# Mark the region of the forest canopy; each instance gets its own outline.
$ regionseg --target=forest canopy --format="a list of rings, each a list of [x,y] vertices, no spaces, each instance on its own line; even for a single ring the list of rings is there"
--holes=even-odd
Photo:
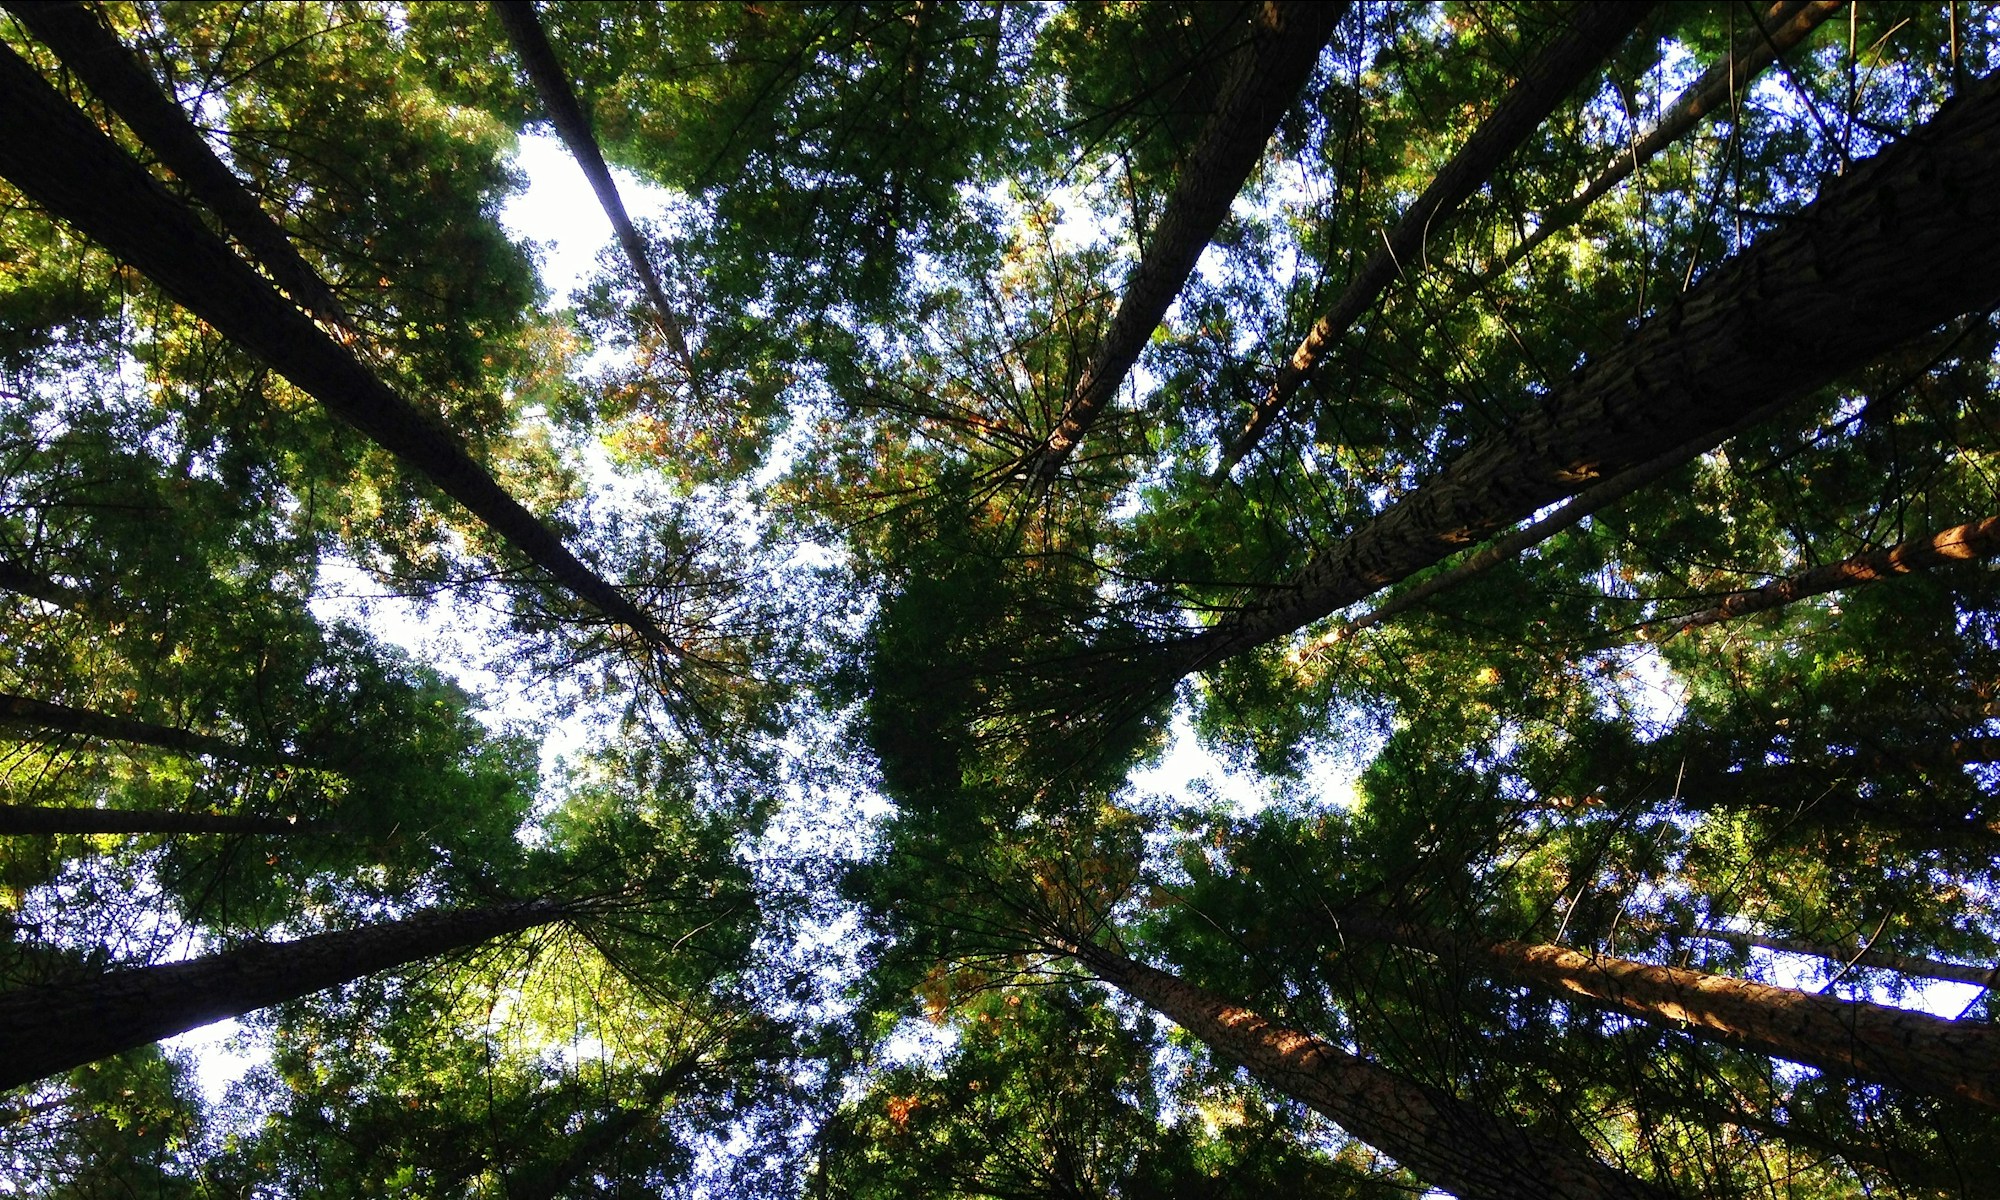
[[[0,1197],[491,1197],[1942,1197],[2000,1190],[2000,80],[2000,10],[1987,3],[1207,2],[0,2],[0,1113]],[[546,248],[507,219],[527,145],[560,145],[611,233],[581,287],[545,283]],[[226,1046],[176,1038],[233,1018]]]

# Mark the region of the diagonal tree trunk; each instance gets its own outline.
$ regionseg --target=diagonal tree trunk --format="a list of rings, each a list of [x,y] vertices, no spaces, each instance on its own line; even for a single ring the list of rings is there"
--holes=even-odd
[[[263,361],[482,520],[490,529],[573,594],[667,653],[679,651],[648,613],[580,561],[548,527],[505,491],[440,419],[399,395],[283,297],[12,50],[0,45],[0,108],[10,116],[0,135],[0,173],[40,206],[146,273],[169,296]]]
[[[215,154],[183,108],[163,91],[147,66],[120,42],[94,11],[73,0],[5,0],[5,8],[43,43],[132,129],[143,143],[219,218],[229,232],[299,305],[332,325],[344,326],[347,322],[336,297],[244,184]]]
[[[1656,457],[1660,446],[1708,439],[1710,446],[1747,420],[1769,415],[1895,346],[1960,315],[1983,311],[2000,301],[2000,76],[1980,81],[1929,122],[1827,185],[1812,205],[1717,270],[1615,348],[1582,368],[1510,428],[1476,443],[1427,481],[1312,559],[1295,580],[1192,637],[1161,645],[1149,669],[1177,676],[1283,636],[1403,579],[1549,504]]]
[[[651,261],[646,245],[630,218],[592,130],[592,124],[538,18],[532,0],[498,0],[490,6],[500,20],[560,139],[584,172],[655,312],[671,353],[675,356],[698,400],[700,393],[694,362],[682,329]]]
[[[289,765],[315,767],[315,763],[281,751],[267,750],[181,729],[0,692],[0,726],[146,745],[192,756],[209,756],[251,766]]]
[[[35,572],[11,558],[0,557],[0,589],[43,602],[64,610],[73,610],[82,606],[86,598],[81,592]]]
[[[1642,627],[1646,640],[1663,641],[1684,631],[1782,607],[1805,598],[1941,566],[2000,556],[2000,517],[1991,517],[1960,525],[1930,537],[1915,539],[1792,575],[1758,588],[1734,593],[1708,609],[1647,623]]]
[[[1664,1194],[1637,1178],[1576,1152],[1540,1140],[1504,1120],[1435,1088],[1411,1080],[1185,982],[1172,975],[1091,943],[1074,948],[1072,955],[1097,976],[1170,1019],[1222,1055],[1243,1064],[1263,1085],[1316,1109],[1429,1184],[1463,1197],[1510,1198],[1658,1197]]]
[[[1934,1095],[1956,1097],[1990,1107],[2000,1107],[2000,1027],[1943,1019],[1929,1014],[1758,983],[1750,980],[1587,953],[1555,945],[1475,940],[1370,914],[1348,913],[1338,919],[1341,932],[1425,951],[1442,959],[1577,1002],[1688,1031],[1705,1038],[1817,1068]]]
[[[289,835],[323,833],[319,824],[278,817],[259,817],[228,813],[0,805],[0,835],[93,835],[160,834]]]
[[[1651,11],[1650,3],[1575,5],[1566,32],[1538,56],[1513,88],[1384,237],[1382,246],[1370,254],[1280,371],[1237,436],[1225,448],[1213,479],[1219,483],[1248,454],[1333,346],[1409,266],[1422,262],[1425,244],[1492,175],[1502,161],[1531,136],[1558,104],[1581,84]]]
[[[1485,277],[1489,279],[1505,273],[1556,233],[1574,225],[1594,203],[1735,96],[1744,92],[1758,73],[1798,45],[1824,21],[1844,6],[1843,0],[1778,0],[1758,19],[1757,27],[1740,36],[1726,57],[1717,62],[1678,95],[1655,125],[1587,184],[1576,197],[1534,217],[1535,230],[1510,251],[1505,260]]]
[[[434,912],[357,929],[320,934],[280,943],[254,943],[211,955],[170,964],[115,969],[91,979],[19,989],[0,995],[0,1088],[10,1088],[217,1021],[301,997],[381,971],[478,945],[488,940],[562,919],[578,911],[576,903],[540,900],[477,909]]]
[[[1221,89],[1216,108],[1189,155],[1162,216],[1129,277],[1107,331],[1086,366],[1057,423],[1020,467],[1034,480],[1052,478],[1116,394],[1258,162],[1276,126],[1309,81],[1323,46],[1350,5],[1296,0],[1267,0],[1256,11],[1250,44],[1241,51]]]

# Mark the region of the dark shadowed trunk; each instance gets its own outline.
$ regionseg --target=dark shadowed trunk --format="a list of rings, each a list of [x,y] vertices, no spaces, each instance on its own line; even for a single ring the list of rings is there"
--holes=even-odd
[[[532,0],[499,0],[490,6],[501,22],[560,139],[585,174],[656,314],[662,331],[692,390],[699,394],[694,362],[682,329],[651,260],[644,241],[631,220],[593,132],[591,122],[537,16]]]
[[[357,929],[320,934],[281,943],[255,943],[179,963],[115,969],[92,979],[20,989],[0,995],[0,1088],[14,1087],[204,1025],[298,998],[381,971],[477,945],[491,939],[561,919],[577,910],[575,904],[542,900],[469,910],[434,912]]]
[[[168,295],[266,363],[482,520],[489,528],[572,593],[665,651],[676,648],[651,617],[575,557],[553,531],[513,498],[474,458],[445,422],[397,394],[281,295],[12,50],[0,45],[0,106],[9,116],[0,134],[0,173],[36,203],[146,274]]]
[[[2000,79],[1984,79],[1932,120],[1827,185],[1815,202],[1710,275],[1615,348],[1582,368],[1509,429],[1479,441],[1427,481],[1312,559],[1295,580],[1231,614],[1203,634],[1162,646],[1153,668],[1170,678],[1286,635],[1442,560],[1549,505],[1658,456],[1660,446],[1720,439],[1756,414],[1769,414],[1913,337],[2000,301]]]
[[[1657,1198],[1663,1194],[1642,1181],[1582,1153],[1543,1142],[1502,1119],[1439,1090],[1402,1077],[1297,1030],[1287,1028],[1159,970],[1090,943],[1074,949],[1074,956],[1096,975],[1180,1025],[1220,1055],[1244,1065],[1263,1085],[1316,1109],[1426,1182],[1462,1197],[1533,1198]]]
[[[0,729],[25,730],[146,745],[192,756],[210,756],[247,765],[263,766],[278,765],[314,766],[308,761],[281,751],[262,749],[185,730],[0,692]]]
[[[92,10],[70,0],[6,0],[4,7],[38,39],[52,48],[65,66],[116,113],[203,204],[213,211],[228,231],[299,305],[332,324],[346,323],[334,294],[238,177],[214,153],[185,111],[163,91],[148,67],[119,41]]]
[[[1310,79],[1321,50],[1348,7],[1347,3],[1288,2],[1259,4],[1249,45],[1239,52],[1210,117],[1183,166],[1165,210],[1127,281],[1110,325],[1069,398],[1058,424],[1021,466],[1032,477],[1046,480],[1056,473],[1117,392],[1257,164],[1275,128]]]
[[[37,573],[10,558],[0,558],[0,589],[43,602],[64,610],[73,610],[83,605],[85,599],[82,593]]]
[[[276,817],[259,817],[225,813],[163,811],[0,805],[0,835],[91,835],[160,834],[284,835],[309,834],[325,831],[316,823]]]
[[[1505,97],[1381,241],[1281,369],[1236,438],[1225,449],[1214,477],[1219,482],[1246,456],[1330,350],[1401,274],[1422,264],[1425,244],[1491,176],[1501,162],[1533,134],[1559,103],[1587,79],[1650,12],[1652,5],[1641,3],[1574,5],[1566,32],[1539,55]]]

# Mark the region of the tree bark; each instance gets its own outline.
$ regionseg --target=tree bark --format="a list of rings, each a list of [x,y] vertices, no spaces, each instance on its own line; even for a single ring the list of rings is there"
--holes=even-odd
[[[1374,915],[1349,913],[1338,919],[1341,932],[1430,952],[1444,959],[1560,997],[1653,1023],[1686,1029],[1697,1036],[1845,1075],[1935,1095],[1955,1097],[1990,1107],[2000,1107],[2000,1027],[1955,1021],[1884,1005],[1843,999],[1726,976],[1585,953],[1556,945],[1475,940]]]
[[[1192,637],[1159,645],[1151,669],[1177,676],[1295,631],[1595,483],[1652,459],[1660,446],[1706,440],[1711,447],[1743,422],[1769,415],[1893,347],[1956,317],[2000,303],[2000,76],[1975,84],[1925,125],[1828,184],[1812,204],[1710,275],[1615,348],[1580,369],[1512,427],[1476,443],[1429,480],[1314,557],[1293,581]]]
[[[1522,240],[1486,278],[1500,276],[1530,254],[1552,235],[1575,224],[1593,204],[1735,95],[1742,93],[1757,74],[1795,47],[1825,20],[1843,7],[1845,0],[1779,0],[1759,18],[1757,27],[1739,37],[1727,56],[1716,63],[1679,94],[1651,130],[1610,163],[1572,199],[1535,217],[1535,231]]]
[[[1262,1083],[1321,1112],[1434,1187],[1465,1197],[1513,1198],[1658,1197],[1664,1194],[1638,1179],[1584,1155],[1538,1140],[1512,1124],[1435,1088],[1408,1079],[1162,972],[1091,943],[1072,950],[1078,961],[1107,982],[1180,1025],[1223,1056],[1241,1063]]]
[[[1684,631],[1778,608],[1808,597],[1844,589],[1926,569],[2000,555],[2000,517],[1991,517],[1952,528],[1931,537],[1916,539],[1816,568],[1750,590],[1734,593],[1708,609],[1644,624],[1646,640],[1663,641]]]
[[[115,969],[93,979],[26,988],[0,994],[0,1088],[10,1088],[217,1021],[301,997],[374,973],[479,944],[493,938],[562,919],[577,909],[573,903],[540,900],[480,909],[434,912],[358,929],[319,934],[282,943],[256,943],[178,963]]]
[[[0,835],[222,834],[227,835],[291,835],[323,832],[318,824],[282,818],[223,813],[0,805]]]
[[[1613,4],[1589,3],[1575,5],[1565,32],[1536,58],[1513,88],[1391,229],[1384,232],[1381,247],[1371,253],[1279,372],[1238,435],[1225,448],[1213,480],[1220,483],[1251,450],[1334,345],[1407,268],[1423,262],[1426,242],[1492,174],[1503,160],[1531,136],[1558,104],[1581,84],[1651,11],[1651,3]]]
[[[0,557],[0,589],[43,602],[64,610],[75,610],[83,605],[85,598],[81,593],[33,571],[13,559]]]
[[[185,730],[0,692],[0,727],[11,727],[152,746],[191,756],[208,756],[252,766],[290,765],[312,767],[317,764],[280,751],[260,749],[224,739]]]
[[[244,184],[215,154],[183,108],[163,91],[145,64],[119,41],[94,12],[73,0],[5,0],[5,8],[45,45],[137,134],[139,138],[219,219],[229,232],[300,306],[331,324],[344,326],[347,320],[334,294]]]
[[[1239,52],[1213,112],[1182,168],[1165,211],[1126,283],[1117,309],[1054,428],[1018,468],[1036,481],[1052,478],[1116,394],[1256,166],[1277,125],[1309,81],[1321,51],[1349,4],[1267,0],[1257,10],[1250,44]]]
[[[0,135],[0,173],[37,204],[147,274],[165,293],[264,362],[471,512],[520,553],[585,602],[677,658],[678,650],[652,617],[576,558],[551,529],[520,504],[482,467],[443,421],[400,396],[289,302],[9,48],[0,45],[0,106],[11,115]]]
[[[490,6],[500,20],[561,141],[584,172],[623,249],[657,315],[661,330],[697,398],[700,392],[693,358],[681,327],[653,265],[645,243],[630,218],[592,129],[591,122],[536,14],[532,0],[498,0]]]

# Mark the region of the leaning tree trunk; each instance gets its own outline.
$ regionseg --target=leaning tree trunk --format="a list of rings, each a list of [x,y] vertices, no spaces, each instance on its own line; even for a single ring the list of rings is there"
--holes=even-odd
[[[11,558],[0,557],[0,589],[43,602],[60,609],[72,610],[81,606],[85,600],[83,593],[35,572]]]
[[[1566,31],[1537,57],[1515,85],[1381,241],[1281,369],[1239,433],[1224,450],[1213,479],[1220,481],[1248,454],[1317,367],[1323,357],[1399,276],[1423,261],[1426,243],[1542,123],[1561,101],[1587,79],[1651,11],[1651,3],[1590,3],[1574,5]]]
[[[138,135],[140,139],[221,221],[224,227],[298,304],[330,323],[342,326],[346,321],[336,297],[241,180],[216,156],[183,108],[163,91],[150,71],[88,7],[70,0],[5,0],[5,8],[43,43]]]
[[[1739,978],[1585,953],[1556,945],[1477,940],[1368,914],[1348,913],[1338,920],[1342,932],[1426,951],[1452,963],[1558,996],[1759,1053],[1813,1066],[1832,1074],[1852,1076],[1929,1094],[1954,1097],[2000,1108],[2000,1027],[1948,1020],[1924,1013],[1773,986]]]
[[[218,758],[250,766],[285,765],[315,767],[315,763],[287,753],[248,746],[227,739],[198,734],[186,730],[0,692],[0,727],[99,739],[151,746],[190,756]]]
[[[1323,46],[1350,5],[1344,2],[1282,0],[1258,6],[1249,45],[1241,51],[1220,90],[1217,105],[1182,167],[1166,208],[1129,277],[1105,335],[1088,362],[1054,429],[1020,467],[1038,481],[1053,477],[1116,394],[1258,162],[1276,126],[1309,81]]]
[[[1735,96],[1744,92],[1759,73],[1801,42],[1824,21],[1844,6],[1845,0],[1779,0],[1758,19],[1757,27],[1739,36],[1730,51],[1678,95],[1647,133],[1621,152],[1572,199],[1533,217],[1533,229],[1486,278],[1502,275],[1556,233],[1575,224],[1594,203]]]
[[[1955,317],[1984,311],[2000,300],[2000,76],[1976,83],[1929,122],[1828,184],[1812,204],[1723,265],[1617,346],[1586,365],[1510,428],[1474,444],[1440,472],[1312,559],[1295,579],[1194,637],[1160,645],[1148,669],[1172,678],[1291,633],[1603,480],[1656,457],[1660,447],[1707,439],[1711,447],[1749,415],[1769,415],[1894,347]]]
[[[1388,1155],[1426,1183],[1464,1197],[1533,1200],[1549,1198],[1620,1197],[1657,1199],[1662,1193],[1641,1180],[1577,1152],[1541,1141],[1505,1120],[1432,1087],[1411,1080],[1225,1000],[1169,974],[1091,943],[1071,951],[1077,960],[1101,978],[1170,1019],[1226,1057],[1241,1063],[1263,1084],[1326,1115],[1356,1137]]]
[[[492,4],[561,141],[585,174],[622,247],[656,313],[662,330],[697,399],[700,393],[694,362],[682,329],[648,253],[647,246],[631,220],[593,132],[591,122],[538,19],[532,0],[500,0]]]
[[[436,912],[357,929],[320,934],[281,943],[254,943],[223,952],[171,964],[115,969],[95,978],[20,989],[0,995],[0,1088],[14,1087],[207,1024],[301,997],[384,970],[477,945],[495,937],[563,919],[577,910],[575,903],[539,900],[480,909]]]
[[[268,365],[482,520],[492,531],[578,597],[667,653],[679,651],[650,615],[574,556],[557,535],[498,484],[442,420],[399,395],[287,300],[15,52],[0,43],[0,110],[10,115],[0,134],[0,174],[39,205],[149,276],[166,294]]]
[[[0,805],[0,835],[87,835],[202,834],[280,836],[324,832],[318,823],[278,817],[261,817],[227,813]]]

